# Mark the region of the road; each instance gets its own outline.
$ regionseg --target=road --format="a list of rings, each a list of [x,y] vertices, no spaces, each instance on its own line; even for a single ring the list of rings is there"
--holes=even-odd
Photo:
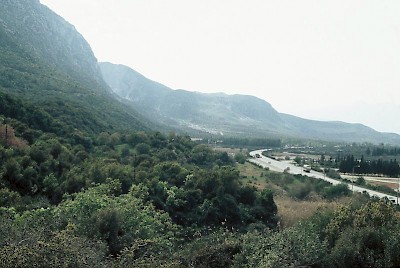
[[[287,172],[291,174],[299,174],[324,180],[334,185],[345,183],[351,191],[356,192],[367,192],[371,196],[375,196],[379,198],[387,198],[396,204],[399,202],[398,198],[395,196],[379,192],[358,186],[350,183],[346,183],[338,180],[326,177],[324,173],[318,172],[311,170],[311,173],[304,172],[302,167],[291,164],[291,161],[279,161],[262,155],[263,150],[264,151],[268,149],[263,149],[261,150],[256,150],[249,153],[252,157],[248,160],[251,162],[273,171],[282,172],[288,168]],[[257,154],[260,157],[256,157]]]

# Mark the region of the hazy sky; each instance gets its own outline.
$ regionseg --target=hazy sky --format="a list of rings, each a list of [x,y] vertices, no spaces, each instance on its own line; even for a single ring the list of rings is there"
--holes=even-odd
[[[204,92],[221,92],[254,95],[271,103],[278,111],[312,119],[337,120],[362,123],[381,131],[400,133],[400,1],[370,0],[313,0],[292,1],[284,0],[167,0],[40,0],[74,25],[90,44],[98,60],[127,65],[151,79],[173,88]]]

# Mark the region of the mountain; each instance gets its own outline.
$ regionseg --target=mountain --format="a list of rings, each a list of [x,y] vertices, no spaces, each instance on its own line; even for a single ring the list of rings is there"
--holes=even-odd
[[[89,133],[97,133],[103,131],[112,131],[118,129],[148,129],[149,125],[139,114],[130,107],[119,102],[115,95],[102,78],[96,59],[88,43],[75,29],[72,25],[43,5],[37,0],[2,0],[0,16],[0,97],[3,101],[9,99],[21,104],[21,108],[15,107],[11,111],[0,106],[0,112],[9,117],[13,118],[18,111],[38,111],[58,124],[68,127],[68,132],[79,131],[85,131]],[[20,116],[19,120],[26,121],[33,115],[27,113]]]
[[[128,67],[121,65],[116,65],[109,63],[99,63],[104,79],[113,90],[117,94],[122,98],[131,102],[135,109],[150,119],[168,125],[172,124],[179,128],[184,129],[188,131],[193,130],[207,133],[218,134],[221,132],[235,135],[244,131],[243,126],[249,126],[260,131],[265,131],[265,127],[273,128],[283,122],[277,112],[271,105],[264,101],[253,96],[237,95],[231,96],[223,93],[207,94],[182,90],[173,90],[161,84],[150,80]],[[258,126],[261,121],[263,123],[263,127]]]
[[[59,70],[82,82],[86,82],[86,86],[95,83],[99,85],[104,85],[98,70],[97,61],[89,45],[83,37],[76,31],[75,27],[43,5],[37,0],[3,0],[0,12],[0,24],[5,32],[12,35],[12,38],[28,53],[33,57],[38,58],[49,66]]]
[[[280,114],[285,123],[294,135],[315,139],[334,141],[357,142],[364,142],[381,143],[400,144],[400,135],[392,133],[382,133],[362,124],[347,123],[338,121],[321,121],[311,120],[285,114]]]
[[[381,133],[361,124],[353,124],[342,122],[329,122],[309,120],[277,112],[268,102],[252,96],[242,95],[229,95],[221,93],[207,94],[182,90],[173,90],[161,84],[148,79],[142,75],[126,66],[107,63],[99,63],[103,78],[116,94],[125,100],[129,101],[135,109],[151,120],[188,131],[192,133],[204,134],[208,133],[226,135],[263,137],[268,136],[276,137],[280,136],[334,141],[357,142],[389,143],[400,144],[400,136],[396,134]]]
[[[221,93],[205,94],[183,90],[173,90],[159,83],[150,80],[128,67],[106,63],[98,63],[89,45],[73,26],[36,0],[3,0],[0,14],[0,113],[5,116],[35,126],[39,129],[70,136],[82,131],[92,135],[104,131],[111,132],[125,129],[134,130],[146,130],[160,127],[166,130],[174,129],[181,130],[197,135],[220,135],[266,137],[287,137],[321,139],[344,141],[360,141],[394,143],[400,143],[399,135],[380,133],[360,124],[349,124],[341,122],[324,122],[304,119],[279,113],[267,102],[252,96],[240,95],[229,95]]]

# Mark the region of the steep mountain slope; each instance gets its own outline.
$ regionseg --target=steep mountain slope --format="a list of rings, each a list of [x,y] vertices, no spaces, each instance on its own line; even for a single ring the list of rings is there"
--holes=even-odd
[[[258,136],[284,136],[289,137],[351,142],[400,143],[400,136],[396,134],[381,133],[363,125],[340,122],[328,122],[309,120],[277,112],[270,104],[265,101],[252,96],[240,95],[227,95],[222,93],[206,94],[181,90],[173,90],[161,84],[150,80],[126,66],[107,63],[99,63],[104,79],[113,90],[121,97],[127,100],[141,113],[151,119],[168,124],[173,124],[177,127],[215,134],[219,133],[235,135]]]
[[[94,82],[104,87],[97,65],[97,61],[89,45],[86,41],[76,30],[72,25],[43,5],[37,0],[3,0],[0,12],[0,26],[7,32],[30,54],[35,57],[39,58],[44,62],[55,69],[61,70],[74,78],[91,86]]]
[[[30,107],[37,107],[57,121],[77,130],[93,133],[115,129],[147,129],[147,125],[140,115],[131,108],[117,101],[115,95],[103,80],[93,53],[89,45],[73,26],[36,0],[4,0],[1,5],[0,14],[0,94],[0,98],[8,96],[14,99],[19,99]]]
[[[215,134],[222,133],[235,135],[246,132],[251,135],[243,126],[251,127],[254,132],[267,132],[272,135],[279,124],[283,123],[277,111],[268,103],[262,100],[252,96],[236,95],[231,96],[223,93],[207,94],[182,90],[173,90],[161,84],[150,80],[128,67],[121,65],[116,65],[109,63],[100,63],[100,67],[104,79],[108,84],[120,97],[130,101],[134,108],[147,117],[158,122],[170,125],[172,124],[182,129]],[[262,121],[263,126],[259,127]]]

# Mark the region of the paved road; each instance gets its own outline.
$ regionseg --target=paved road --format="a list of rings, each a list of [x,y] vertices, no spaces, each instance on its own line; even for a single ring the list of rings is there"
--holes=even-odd
[[[286,171],[291,174],[300,174],[324,180],[334,185],[336,185],[344,182],[330,178],[326,177],[324,173],[313,171],[313,169],[310,173],[304,172],[302,167],[296,166],[290,163],[292,161],[278,161],[268,157],[263,156],[261,153],[267,149],[263,149],[261,150],[257,150],[250,152],[251,158],[248,160],[251,162],[259,165],[265,168],[268,167],[271,171],[283,172],[286,168],[290,168]],[[375,191],[368,189],[349,183],[344,183],[348,185],[348,188],[354,192],[367,192],[371,196],[375,196],[381,198],[387,198],[396,204],[398,204],[398,200],[396,196],[386,194]],[[257,154],[260,157],[256,157]]]

